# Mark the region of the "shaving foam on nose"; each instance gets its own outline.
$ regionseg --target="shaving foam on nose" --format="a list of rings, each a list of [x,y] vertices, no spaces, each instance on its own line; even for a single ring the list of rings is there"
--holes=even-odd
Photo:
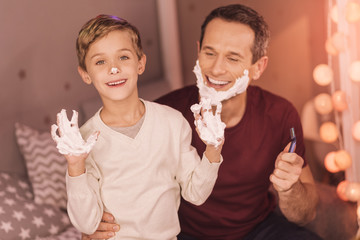
[[[51,127],[51,134],[54,141],[56,142],[57,146],[56,146],[60,153],[66,155],[73,155],[78,156],[85,153],[89,153],[95,144],[97,140],[98,133],[96,132],[89,136],[86,142],[82,137],[78,127],[78,113],[73,109],[73,115],[70,122],[68,119],[66,112],[63,108],[60,113],[57,114],[58,125],[54,124]],[[57,130],[59,130],[59,135],[57,134]]]
[[[247,88],[249,81],[248,70],[244,70],[244,75],[241,77],[236,79],[234,84],[231,88],[226,91],[217,91],[213,88],[209,87],[205,85],[200,66],[199,67],[199,62],[197,59],[193,72],[195,73],[197,80],[197,86],[199,90],[200,100],[200,104],[195,104],[191,106],[191,110],[194,114],[194,116],[201,113],[202,117],[194,121],[194,123],[197,128],[199,132],[200,138],[208,144],[214,145],[215,147],[219,146],[221,142],[224,138],[224,132],[226,125],[221,120],[222,101],[226,100],[236,95],[244,92]],[[215,114],[213,114],[211,106],[216,106],[216,110]]]
[[[114,74],[119,72],[118,68],[114,67],[112,68],[111,69],[111,73]]]

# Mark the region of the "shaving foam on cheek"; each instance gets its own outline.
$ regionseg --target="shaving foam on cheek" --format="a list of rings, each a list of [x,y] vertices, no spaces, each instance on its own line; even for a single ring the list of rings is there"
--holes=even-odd
[[[224,132],[226,125],[221,120],[221,114],[222,106],[221,102],[230,98],[236,95],[244,92],[247,88],[249,81],[248,70],[244,70],[244,75],[241,77],[236,79],[235,83],[229,90],[225,91],[217,91],[214,89],[205,85],[200,66],[199,67],[199,62],[197,59],[193,72],[195,73],[197,80],[197,87],[199,88],[200,102],[199,104],[195,104],[191,106],[191,110],[195,115],[200,113],[202,108],[203,109],[201,118],[194,121],[194,123],[197,128],[199,132],[200,138],[208,144],[214,145],[216,148],[224,138]],[[216,106],[216,111],[214,115],[212,111],[212,106]]]
[[[60,113],[57,114],[58,125],[54,124],[51,127],[51,133],[52,137],[57,144],[57,148],[61,154],[78,156],[85,153],[89,153],[95,144],[97,140],[98,133],[96,132],[89,136],[88,141],[84,141],[80,133],[78,126],[78,113],[73,109],[73,115],[70,122],[67,117],[66,110],[62,109]],[[57,130],[59,130],[59,135],[57,134]]]

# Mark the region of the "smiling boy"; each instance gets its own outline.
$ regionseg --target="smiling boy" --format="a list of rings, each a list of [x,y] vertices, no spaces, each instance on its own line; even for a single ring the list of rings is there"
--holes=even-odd
[[[138,95],[137,82],[138,76],[145,71],[146,57],[142,50],[140,36],[136,28],[125,20],[110,15],[101,15],[85,23],[79,33],[76,46],[79,64],[78,71],[83,81],[88,84],[93,84],[101,98],[103,105],[96,114],[83,125],[80,130],[82,137],[86,140],[95,131],[99,132],[97,141],[89,154],[84,153],[80,155],[72,154],[65,155],[68,162],[67,184],[68,200],[68,213],[72,222],[76,228],[85,233],[91,234],[97,229],[104,211],[110,212],[121,227],[113,239],[175,239],[180,230],[177,212],[180,202],[180,191],[183,198],[197,205],[202,204],[210,194],[217,177],[219,166],[222,159],[220,155],[222,144],[218,147],[208,145],[201,160],[196,151],[191,145],[191,128],[181,113],[169,107],[140,99]],[[55,139],[65,138],[67,133],[62,126],[61,119],[58,119],[60,137]]]

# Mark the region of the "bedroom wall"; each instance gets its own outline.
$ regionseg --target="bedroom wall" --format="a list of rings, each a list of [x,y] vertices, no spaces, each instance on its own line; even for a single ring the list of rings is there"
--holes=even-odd
[[[143,46],[148,58],[146,71],[140,78],[140,96],[155,96],[169,89],[163,83],[164,73],[159,34],[157,3],[165,0],[111,0],[101,1],[93,0],[59,1],[37,0],[15,0],[11,1],[0,1],[0,50],[2,57],[0,64],[0,137],[0,170],[25,174],[25,169],[17,148],[14,136],[14,122],[20,122],[47,132],[51,124],[55,122],[56,114],[61,108],[76,109],[81,105],[93,106],[98,103],[97,93],[92,86],[85,85],[78,76],[74,42],[79,29],[88,19],[101,13],[114,14],[125,18],[138,27],[142,35]],[[215,7],[232,3],[243,3],[252,7],[262,14],[268,23],[272,34],[269,51],[269,65],[262,78],[254,83],[283,96],[292,101],[299,112],[305,103],[321,90],[312,80],[312,70],[318,64],[327,61],[323,45],[325,38],[325,0],[270,0],[176,0],[178,15],[182,72],[185,85],[193,84],[195,80],[192,70],[196,59],[196,43],[200,34],[200,26],[205,16]]]
[[[14,136],[14,122],[21,122],[39,130],[49,131],[49,126],[56,121],[56,114],[61,108],[79,110],[79,105],[87,101],[93,101],[97,94],[93,87],[82,82],[77,72],[77,62],[75,50],[75,41],[79,30],[84,23],[91,18],[102,13],[110,14],[125,18],[136,26],[141,33],[144,50],[148,57],[147,68],[144,74],[139,79],[140,85],[158,84],[157,81],[163,78],[162,62],[159,41],[159,33],[156,4],[156,0],[111,0],[101,1],[93,0],[59,1],[37,0],[16,0],[12,1],[0,1],[0,51],[2,58],[0,62],[0,137],[0,170],[26,173],[17,148]]]

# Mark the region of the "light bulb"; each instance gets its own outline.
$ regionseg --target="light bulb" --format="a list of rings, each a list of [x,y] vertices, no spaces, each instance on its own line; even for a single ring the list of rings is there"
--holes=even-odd
[[[338,23],[338,10],[337,5],[335,5],[331,8],[330,12],[330,16],[332,20],[334,23]]]
[[[314,103],[315,109],[318,113],[323,115],[328,114],[333,110],[333,107],[331,97],[329,94],[325,93],[321,93],[314,98]]]
[[[316,83],[321,86],[325,86],[330,84],[333,80],[333,70],[326,64],[320,64],[316,66],[313,71],[313,77]]]
[[[338,90],[339,91],[335,91],[332,96],[332,102],[335,110],[341,112],[347,109],[348,107],[346,99],[346,95],[344,91]]]
[[[327,154],[326,155],[324,161],[324,165],[327,170],[332,173],[335,173],[340,171],[339,167],[335,164],[335,153],[336,152],[332,151]]]
[[[356,122],[355,123],[352,130],[352,134],[354,139],[358,141],[360,141],[360,120]]]
[[[350,155],[347,151],[343,150],[340,150],[336,152],[334,157],[335,163],[338,167],[341,170],[345,170],[351,166],[352,164],[352,160]]]
[[[357,3],[353,2],[349,2],[346,7],[346,19],[349,23],[353,23],[359,21],[360,19],[360,5]]]
[[[345,195],[348,200],[354,202],[360,201],[360,183],[353,182],[349,182],[346,187],[345,190]]]
[[[346,42],[346,38],[344,34],[345,33],[339,32],[337,32],[333,34],[331,38],[332,44],[338,51],[342,51],[345,50]]]
[[[349,74],[351,79],[355,82],[360,82],[360,61],[355,61],[351,63],[349,70]]]
[[[345,193],[347,185],[348,185],[348,181],[346,180],[342,181],[338,184],[338,185],[336,189],[337,194],[339,197],[341,199],[345,201],[349,201],[348,200]]]
[[[338,132],[335,123],[331,122],[324,122],[320,127],[319,132],[321,140],[327,143],[331,143],[336,141],[338,137]]]
[[[334,56],[338,55],[339,51],[333,46],[331,39],[327,39],[325,43],[325,49],[327,53]]]

